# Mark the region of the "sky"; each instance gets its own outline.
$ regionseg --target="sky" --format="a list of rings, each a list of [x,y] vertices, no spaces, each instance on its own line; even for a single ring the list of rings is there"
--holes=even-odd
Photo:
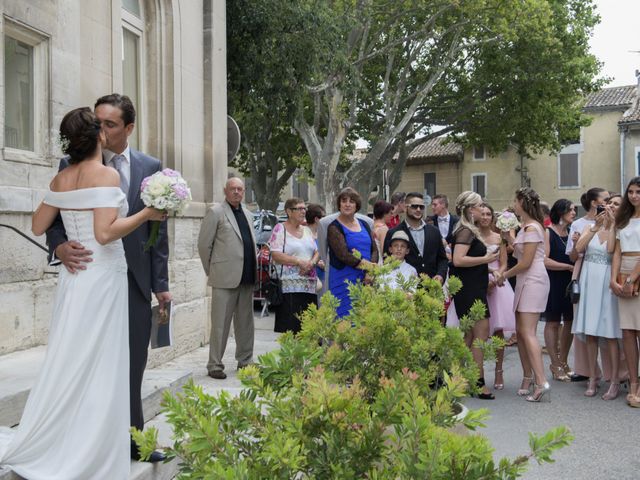
[[[603,76],[612,77],[612,81],[607,86],[635,85],[637,81],[635,77],[635,69],[640,70],[640,0],[594,0],[602,22],[594,30],[594,34],[590,43],[592,53],[601,61],[605,63],[602,69]]]

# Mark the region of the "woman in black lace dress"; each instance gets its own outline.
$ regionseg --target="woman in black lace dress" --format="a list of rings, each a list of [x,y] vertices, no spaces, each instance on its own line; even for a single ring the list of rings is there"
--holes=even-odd
[[[475,221],[480,219],[482,199],[478,193],[467,191],[459,195],[456,201],[456,213],[461,217],[452,235],[453,268],[452,273],[462,281],[462,288],[454,297],[455,310],[459,318],[468,314],[473,304],[478,300],[484,304],[487,310],[487,317],[477,321],[473,327],[465,334],[465,341],[471,352],[481,374],[477,385],[481,388],[480,399],[495,399],[484,384],[483,353],[480,349],[473,346],[475,340],[487,341],[489,334],[489,313],[487,301],[488,277],[488,264],[497,259],[500,251],[496,248],[488,251],[486,246],[482,241]]]

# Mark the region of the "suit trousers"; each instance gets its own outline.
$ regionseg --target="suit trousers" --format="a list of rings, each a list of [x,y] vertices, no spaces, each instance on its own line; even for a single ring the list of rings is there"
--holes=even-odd
[[[144,418],[142,406],[141,389],[144,371],[147,363],[149,345],[151,330],[151,306],[150,302],[141,291],[132,273],[128,270],[129,318],[129,340],[130,362],[130,425],[142,430],[144,426]]]
[[[226,347],[232,320],[233,319],[236,348],[235,357],[239,366],[245,366],[253,361],[254,335],[253,298],[254,284],[242,284],[237,287],[229,289],[212,287],[211,325],[209,359],[207,366],[207,371],[222,371],[225,367],[222,361]]]

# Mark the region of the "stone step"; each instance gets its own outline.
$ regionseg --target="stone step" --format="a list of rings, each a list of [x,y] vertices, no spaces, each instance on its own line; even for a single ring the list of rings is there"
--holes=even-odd
[[[12,353],[0,357],[0,426],[14,426],[18,424],[31,387],[34,382],[43,361],[46,347],[42,346]],[[192,375],[191,370],[182,368],[159,366],[161,367],[146,370],[142,388],[143,406],[146,422],[158,415],[163,392],[167,389],[174,392],[180,389]]]
[[[13,353],[0,357],[0,425],[7,426],[15,426],[19,421],[30,390],[44,358],[45,347],[36,347],[31,349]],[[192,375],[192,371],[184,366],[159,366],[161,367],[146,370],[142,390],[146,427],[155,426],[160,430],[159,439],[161,446],[170,444],[170,430],[166,427],[163,417],[158,415],[160,411],[160,404],[164,391],[178,392]],[[169,480],[176,476],[178,469],[178,460],[167,463],[152,464],[143,462],[132,462],[129,480]],[[0,467],[0,480],[21,480],[21,478],[6,468]]]

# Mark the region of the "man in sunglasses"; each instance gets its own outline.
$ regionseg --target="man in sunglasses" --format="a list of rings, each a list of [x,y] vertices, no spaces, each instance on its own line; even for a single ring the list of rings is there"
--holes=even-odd
[[[423,195],[417,192],[407,193],[405,200],[405,220],[388,232],[385,238],[384,251],[385,255],[389,255],[391,239],[396,231],[404,231],[409,239],[409,252],[404,260],[415,268],[419,275],[423,273],[443,283],[447,275],[448,263],[441,234],[438,228],[432,225],[428,225],[423,219],[426,208]]]

